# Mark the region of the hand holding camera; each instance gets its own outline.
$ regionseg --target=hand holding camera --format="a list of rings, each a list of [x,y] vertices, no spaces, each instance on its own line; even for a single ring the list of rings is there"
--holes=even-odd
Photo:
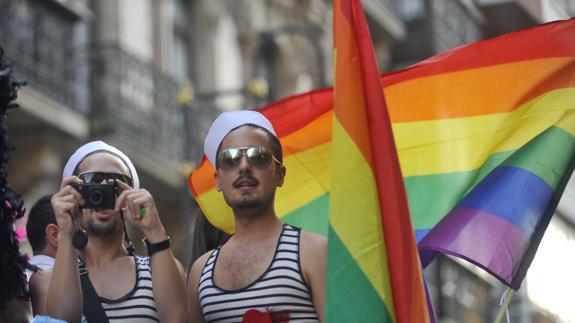
[[[72,186],[75,185],[79,185],[83,182],[76,176],[71,176],[63,180],[59,191],[52,196],[51,201],[52,206],[59,229],[59,238],[70,237],[78,230],[79,226],[77,221],[81,214],[80,206],[85,204],[83,196]]]
[[[116,210],[123,210],[125,218],[126,218],[137,227],[141,229],[147,239],[153,243],[161,241],[166,238],[166,232],[161,222],[153,196],[145,189],[134,189],[122,182],[118,182],[118,186],[120,193],[117,199],[116,206]]]

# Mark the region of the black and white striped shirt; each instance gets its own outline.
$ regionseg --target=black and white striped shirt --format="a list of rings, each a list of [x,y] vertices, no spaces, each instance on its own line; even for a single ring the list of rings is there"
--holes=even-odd
[[[198,290],[199,298],[205,322],[241,322],[244,314],[247,310],[254,309],[264,312],[272,312],[272,318],[277,317],[279,321],[286,322],[285,317],[289,314],[289,322],[320,322],[313,305],[310,289],[304,279],[301,268],[299,253],[300,229],[285,224],[282,230],[273,259],[267,270],[254,282],[243,288],[235,290],[225,290],[217,286],[213,280],[213,273],[220,248],[214,250],[208,259],[201,275]]]
[[[103,308],[110,323],[119,322],[134,323],[159,322],[159,316],[155,307],[152,286],[151,265],[149,257],[138,256],[134,256],[136,264],[136,283],[133,289],[121,298],[114,300],[99,297]],[[85,322],[84,316],[81,322]]]

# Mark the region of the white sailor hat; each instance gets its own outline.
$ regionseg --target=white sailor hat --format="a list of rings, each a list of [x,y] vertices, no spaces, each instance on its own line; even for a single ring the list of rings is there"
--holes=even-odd
[[[264,115],[259,112],[250,110],[240,110],[238,111],[224,112],[214,121],[209,130],[204,143],[204,153],[215,168],[217,150],[226,135],[232,130],[244,125],[252,124],[264,128],[277,137],[276,133],[271,123]]]

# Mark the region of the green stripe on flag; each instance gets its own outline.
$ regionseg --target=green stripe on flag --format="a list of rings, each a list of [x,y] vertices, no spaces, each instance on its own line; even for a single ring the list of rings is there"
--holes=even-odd
[[[436,225],[455,205],[468,191],[468,187],[472,188],[488,173],[511,155],[514,150],[494,154],[485,162],[481,168],[471,171],[404,177],[405,184],[408,197],[414,230],[429,229]],[[325,236],[328,234],[328,225],[327,216],[329,208],[329,194],[326,193],[307,204],[283,216],[282,221]]]
[[[470,171],[404,177],[404,181],[408,197],[412,221],[414,230],[430,229],[436,225],[457,203],[472,188],[491,171],[511,155],[515,150],[503,152],[494,154],[478,169]]]
[[[322,195],[309,203],[293,211],[282,217],[282,220],[288,223],[302,228],[308,231],[314,232],[327,237],[328,231],[328,225],[327,216],[329,208],[329,194],[327,194]]]
[[[386,305],[377,293],[338,236],[331,226],[329,226],[328,247],[328,262],[327,283],[325,317],[323,321],[330,322],[392,322],[389,312]]]
[[[552,189],[556,190],[572,173],[568,170],[571,166],[575,152],[575,139],[571,134],[559,127],[552,126],[537,136],[520,149],[516,153],[503,163],[503,165],[518,167],[529,171],[544,180]]]

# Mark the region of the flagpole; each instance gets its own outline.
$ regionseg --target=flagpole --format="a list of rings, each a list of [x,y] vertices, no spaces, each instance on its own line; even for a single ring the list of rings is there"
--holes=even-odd
[[[509,323],[509,317],[508,313],[509,305],[516,293],[516,291],[508,287],[505,291],[501,298],[500,303],[499,302],[500,307],[499,311],[493,323],[500,323],[502,322],[504,317],[508,318],[507,319],[507,322]]]

